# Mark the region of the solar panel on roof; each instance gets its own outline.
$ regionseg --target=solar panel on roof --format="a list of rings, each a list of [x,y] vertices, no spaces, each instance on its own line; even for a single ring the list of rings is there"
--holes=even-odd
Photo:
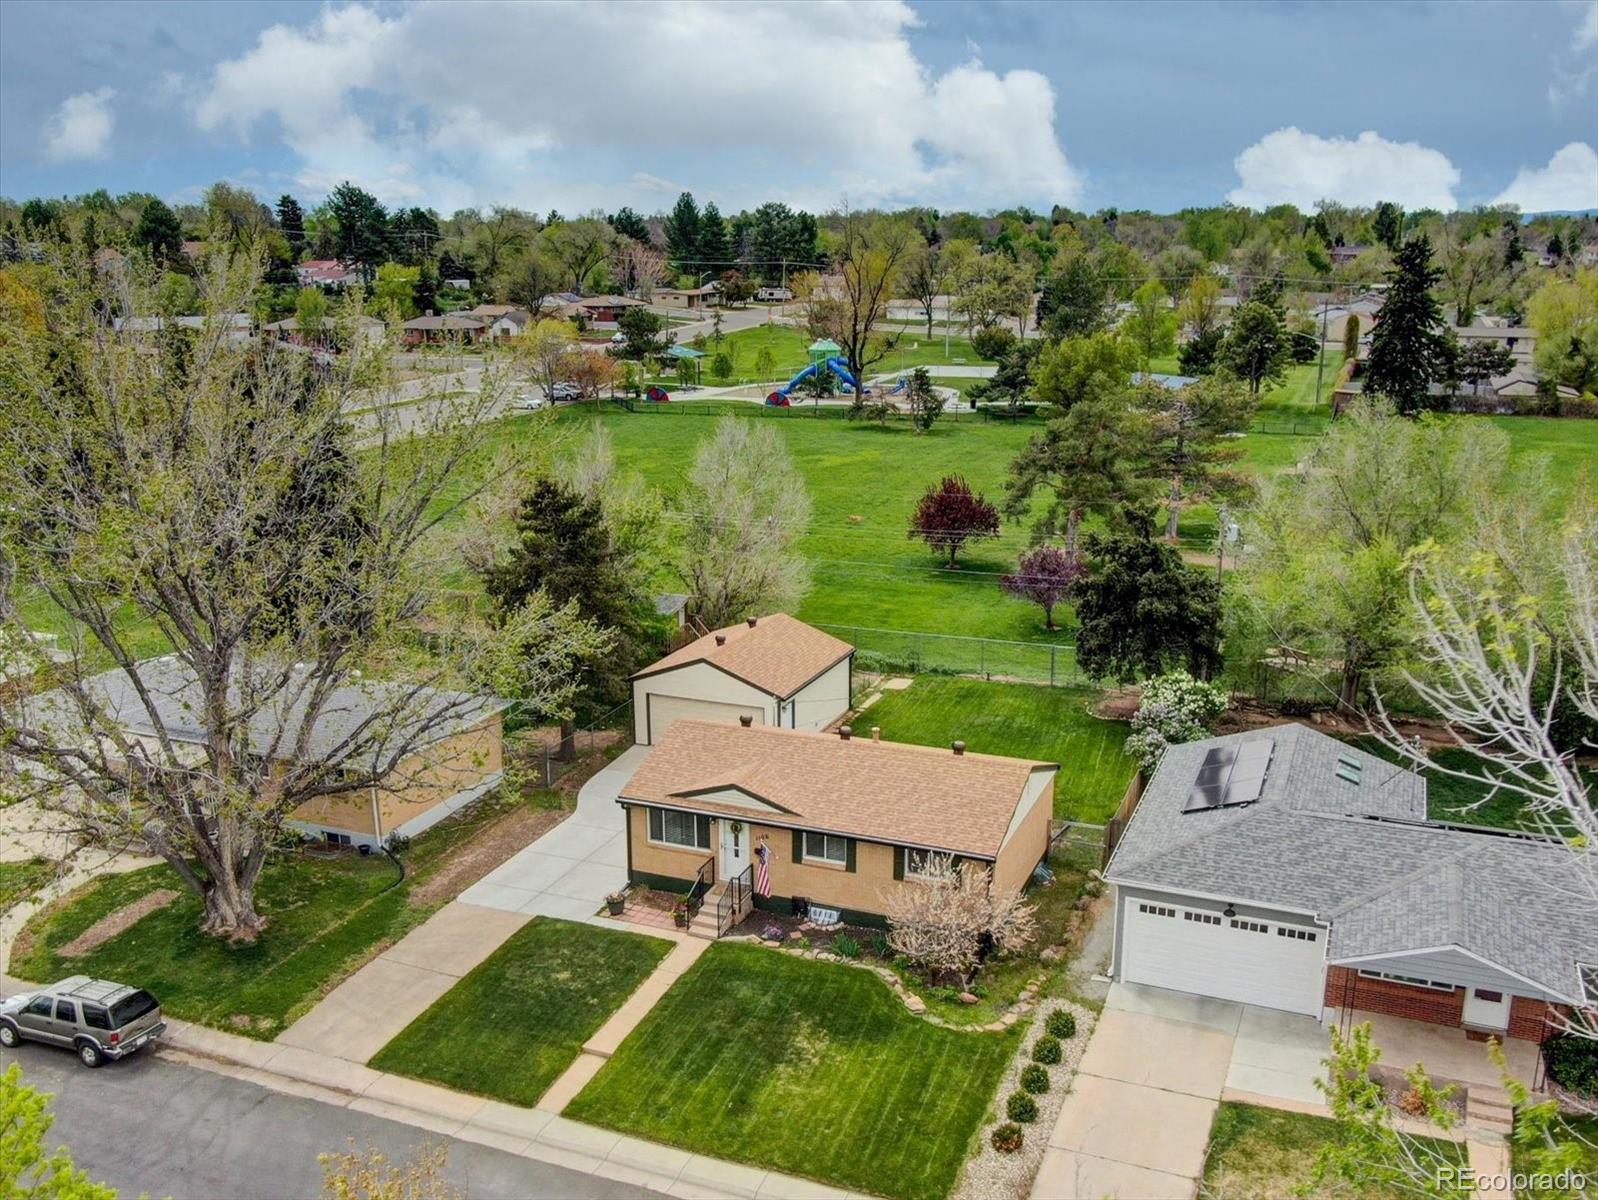
[[[1260,738],[1234,746],[1213,747],[1209,750],[1200,766],[1183,808],[1184,813],[1252,804],[1260,799],[1274,750],[1274,739]]]

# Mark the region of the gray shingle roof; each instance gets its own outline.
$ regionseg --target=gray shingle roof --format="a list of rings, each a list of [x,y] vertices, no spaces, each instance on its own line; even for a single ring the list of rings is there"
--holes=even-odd
[[[1598,963],[1598,898],[1593,889],[1594,865],[1566,848],[1540,839],[1509,837],[1425,822],[1425,783],[1419,776],[1301,725],[1287,725],[1174,746],[1167,751],[1118,845],[1106,874],[1112,882],[1168,888],[1312,914],[1330,925],[1329,955],[1331,962],[1455,945],[1567,999],[1581,997],[1576,965]],[[1209,748],[1266,738],[1276,741],[1271,766],[1259,803],[1244,807],[1182,812],[1189,789]],[[1336,777],[1340,755],[1360,763],[1358,784]]]

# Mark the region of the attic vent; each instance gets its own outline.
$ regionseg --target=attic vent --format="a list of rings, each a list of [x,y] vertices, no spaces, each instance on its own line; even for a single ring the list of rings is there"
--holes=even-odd
[[[1183,808],[1184,813],[1252,804],[1259,801],[1274,750],[1274,739],[1260,738],[1237,744],[1214,747],[1208,751],[1201,765]]]
[[[1362,775],[1363,765],[1362,761],[1348,754],[1339,754],[1335,773],[1337,778],[1351,784],[1358,785],[1362,782]]]

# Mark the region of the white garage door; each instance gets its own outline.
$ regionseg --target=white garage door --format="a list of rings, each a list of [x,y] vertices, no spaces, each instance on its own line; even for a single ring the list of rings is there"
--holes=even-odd
[[[650,742],[656,741],[674,721],[686,718],[734,722],[744,715],[752,716],[755,724],[765,724],[765,712],[761,707],[650,693],[646,697],[648,708],[648,727]]]
[[[1260,1006],[1320,1016],[1324,991],[1324,933],[1323,929],[1239,917],[1229,918],[1218,912],[1131,898],[1124,905],[1123,976],[1124,980]]]

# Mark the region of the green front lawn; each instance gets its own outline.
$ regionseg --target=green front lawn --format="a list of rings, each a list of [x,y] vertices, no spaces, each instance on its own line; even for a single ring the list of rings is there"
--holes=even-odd
[[[1092,690],[921,675],[904,691],[888,691],[860,716],[860,727],[880,726],[886,740],[941,746],[963,739],[970,751],[1058,762],[1054,807],[1055,817],[1102,824],[1115,812],[1136,766],[1121,750],[1129,729],[1125,723],[1098,718],[1089,711],[1100,695]]]
[[[671,951],[671,941],[540,917],[525,926],[382,1049],[369,1065],[530,1108],[580,1053],[581,1047]]]
[[[902,1200],[938,1200],[948,1194],[1021,1033],[968,1033],[936,1027],[908,1013],[877,976],[859,968],[800,959],[748,944],[715,943],[665,996],[566,1110],[564,1116],[721,1158],[729,1158]]]
[[[402,855],[408,869],[404,883],[388,858],[350,855],[328,858],[295,853],[275,856],[261,872],[256,905],[270,924],[252,945],[231,945],[200,932],[201,903],[164,864],[94,881],[35,917],[27,926],[13,954],[10,973],[39,983],[82,973],[148,987],[172,1016],[266,1040],[273,1038],[380,947],[394,942],[438,907],[410,903],[410,888],[427,880],[453,847],[505,810],[487,799],[417,837]],[[91,926],[159,887],[175,890],[179,897],[80,957],[63,957],[57,951]]]
[[[1574,1160],[1572,1172],[1598,1184],[1598,1116],[1587,1115],[1565,1117],[1566,1129],[1557,1135],[1562,1147],[1569,1146]],[[1528,1187],[1516,1193],[1521,1200],[1590,1200],[1593,1194],[1589,1187],[1562,1188],[1557,1186]],[[1524,1146],[1512,1142],[1512,1168],[1515,1173],[1532,1176],[1538,1165]]]
[[[1328,1118],[1226,1101],[1222,1101],[1213,1122],[1201,1193],[1223,1196],[1228,1200],[1278,1200],[1285,1196],[1300,1196],[1308,1200],[1329,1200],[1333,1197],[1354,1197],[1358,1200],[1399,1200],[1419,1193],[1366,1185],[1352,1192],[1332,1185],[1308,1192],[1296,1190],[1307,1182],[1319,1150],[1336,1135],[1336,1124]],[[1462,1167],[1469,1161],[1463,1144],[1431,1140],[1427,1143],[1439,1152],[1455,1156]],[[1471,1188],[1461,1187],[1454,1194],[1462,1200],[1472,1194]]]
[[[40,857],[25,861],[0,863],[0,913],[4,913],[15,904],[42,888],[56,871],[55,865]]]

